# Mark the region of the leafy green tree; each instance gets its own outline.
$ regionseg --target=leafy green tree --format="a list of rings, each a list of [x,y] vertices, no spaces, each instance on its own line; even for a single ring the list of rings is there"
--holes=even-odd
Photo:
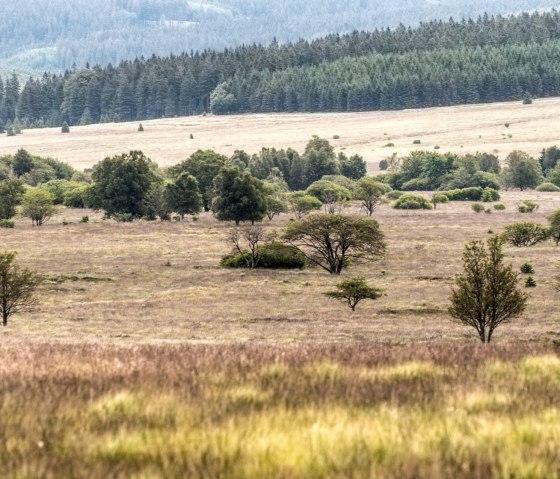
[[[547,240],[549,236],[549,230],[540,224],[531,222],[517,222],[505,226],[501,238],[505,241],[516,247],[530,247]]]
[[[20,202],[25,190],[22,180],[17,179],[9,179],[0,181],[0,220],[12,218],[16,213],[16,207]]]
[[[352,198],[352,193],[347,189],[337,184],[327,180],[322,179],[314,182],[306,189],[305,193],[315,197],[321,202],[328,213],[333,214],[340,211],[345,202],[346,202]]]
[[[154,220],[157,218],[161,221],[169,221],[172,210],[169,204],[166,200],[165,192],[166,192],[165,186],[160,182],[154,182],[144,198],[145,219]]]
[[[186,160],[170,169],[171,174],[177,176],[181,173],[185,172],[195,177],[198,183],[199,190],[203,199],[204,210],[209,211],[211,207],[213,194],[213,181],[228,160],[226,156],[217,153],[211,150],[199,150],[194,153]]]
[[[456,277],[456,286],[451,295],[449,312],[451,316],[464,324],[475,328],[482,342],[487,344],[491,341],[494,330],[501,324],[508,322],[512,319],[521,315],[525,309],[528,297],[518,289],[518,273],[514,272],[512,266],[503,264],[502,242],[497,236],[487,241],[488,250],[481,241],[474,241],[467,244],[463,255],[463,273]]]
[[[358,180],[363,177],[367,174],[367,165],[364,159],[359,155],[354,155],[349,158],[345,155],[343,153],[339,153],[338,157],[340,168],[340,174],[345,176],[354,180]]]
[[[22,208],[21,214],[31,219],[34,226],[40,226],[48,219],[49,219],[56,210],[54,203],[55,197],[50,193],[40,188],[30,188],[24,194],[21,202]]]
[[[32,170],[34,166],[33,158],[27,151],[23,149],[19,149],[14,156],[12,163],[12,167],[13,173],[18,178]]]
[[[383,235],[376,220],[369,218],[360,218],[345,216],[337,214],[313,214],[301,220],[292,222],[287,226],[284,239],[300,249],[309,260],[332,274],[340,274],[343,269],[349,262],[372,261],[384,255],[386,248]]]
[[[339,165],[333,148],[328,141],[317,136],[314,136],[307,144],[303,157],[305,164],[305,175],[306,187],[317,181],[326,175],[338,175],[340,171]]]
[[[65,120],[65,122],[63,122],[61,129],[61,133],[70,133],[70,129],[68,124]]]
[[[212,210],[218,219],[224,221],[235,221],[236,225],[243,221],[251,221],[251,223],[262,220],[266,213],[267,208],[266,197],[263,182],[251,176],[248,172],[242,173],[236,167],[225,166],[216,177],[214,180],[214,190],[215,194],[212,204]]]
[[[186,172],[181,172],[174,181],[166,185],[164,195],[166,203],[171,211],[178,213],[183,219],[185,215],[193,215],[199,213],[202,209],[203,203],[196,178]]]
[[[5,328],[8,324],[8,319],[14,314],[20,313],[29,309],[37,303],[35,291],[41,280],[39,276],[29,269],[20,267],[15,261],[16,253],[12,252],[0,253],[0,311],[2,318],[2,324]]]
[[[445,193],[441,192],[438,193],[434,193],[431,198],[431,202],[434,208],[435,209],[436,209],[438,204],[442,204],[450,202],[448,197]]]
[[[234,94],[228,91],[228,87],[227,83],[220,83],[212,92],[210,98],[210,108],[213,114],[222,114],[235,112],[237,109],[237,102]]]
[[[336,285],[337,290],[324,293],[326,296],[346,302],[350,308],[354,311],[358,303],[365,299],[373,300],[377,299],[382,295],[380,289],[368,285],[364,277],[354,277],[341,282]]]
[[[315,197],[307,194],[301,191],[299,191],[288,194],[287,199],[288,204],[295,216],[299,221],[303,216],[309,213],[322,207],[322,203]]]
[[[514,151],[507,156],[506,161],[507,166],[502,171],[503,181],[507,187],[518,188],[521,190],[537,187],[544,179],[541,167],[539,162],[526,153],[519,151]]]
[[[359,200],[362,208],[368,216],[372,216],[376,208],[384,202],[383,196],[386,192],[386,185],[382,184],[372,177],[363,177],[358,181],[353,195],[354,199]]]
[[[556,210],[547,216],[549,223],[549,234],[553,241],[555,241],[556,246],[558,246],[560,242],[560,210]]]
[[[130,151],[130,152],[104,159],[94,167],[93,182],[90,192],[92,207],[99,210],[104,210],[107,217],[122,214],[130,215],[134,218],[140,218],[146,214],[145,199],[152,186],[161,180],[156,173],[157,165],[153,162],[140,151]]]

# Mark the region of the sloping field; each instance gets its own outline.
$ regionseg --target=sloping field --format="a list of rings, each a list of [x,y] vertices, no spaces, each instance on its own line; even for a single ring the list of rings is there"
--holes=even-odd
[[[90,167],[105,157],[133,149],[140,149],[162,166],[176,164],[198,149],[213,149],[228,156],[239,148],[253,154],[263,147],[292,148],[302,151],[310,137],[315,134],[330,140],[338,151],[344,150],[350,154],[358,153],[368,161],[370,172],[376,171],[378,162],[396,151],[401,156],[415,149],[431,149],[438,145],[441,151],[464,153],[480,151],[497,153],[502,159],[511,151],[519,148],[535,156],[544,148],[560,141],[560,124],[557,120],[560,107],[560,98],[536,100],[531,106],[517,102],[384,112],[301,114],[284,114],[186,117],[142,122],[145,132],[138,132],[138,122],[71,127],[71,134],[61,134],[60,129],[27,130],[15,137],[0,136],[0,154],[12,154],[19,148],[25,148],[33,154],[57,158],[81,169]],[[421,144],[412,144],[419,139]]]

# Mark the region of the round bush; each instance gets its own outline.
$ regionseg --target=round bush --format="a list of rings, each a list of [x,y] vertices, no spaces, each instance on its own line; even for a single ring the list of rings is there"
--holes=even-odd
[[[475,203],[471,205],[472,210],[476,213],[480,213],[485,210],[484,206],[482,204],[478,203]]]
[[[495,204],[494,207],[495,210],[504,210],[506,209],[505,205],[504,205],[500,203],[499,204]]]
[[[417,210],[421,209],[430,210],[432,209],[432,205],[424,196],[416,194],[402,194],[393,206],[393,208],[397,209],[412,210]]]
[[[398,191],[389,191],[389,192],[385,194],[386,198],[392,200],[397,200],[405,193]]]
[[[278,242],[266,243],[259,247],[259,259],[256,267],[266,269],[302,269],[306,264],[306,259],[302,252],[294,246],[288,245]],[[243,255],[239,253],[232,255],[227,255],[222,258],[220,265],[224,267],[235,268],[246,268],[246,263],[243,256],[250,254],[244,250]]]
[[[545,182],[536,187],[536,191],[541,192],[560,192],[560,188],[554,184],[549,182]]]

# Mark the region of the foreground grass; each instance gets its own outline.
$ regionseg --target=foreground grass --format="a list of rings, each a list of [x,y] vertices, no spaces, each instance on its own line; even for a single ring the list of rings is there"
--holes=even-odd
[[[125,348],[88,345],[26,345],[17,342],[0,345],[0,477],[120,477],[289,478],[349,477],[560,478],[560,359],[552,348],[521,343],[489,347],[448,344],[398,347],[344,346],[140,346]]]

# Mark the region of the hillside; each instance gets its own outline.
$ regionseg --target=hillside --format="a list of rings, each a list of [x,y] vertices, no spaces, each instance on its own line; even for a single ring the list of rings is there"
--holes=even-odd
[[[63,70],[75,64],[82,68],[87,63],[104,65],[144,56],[177,54],[185,51],[230,48],[241,44],[268,43],[276,38],[281,42],[315,38],[329,34],[396,26],[400,24],[417,25],[421,20],[474,18],[486,12],[490,14],[508,14],[522,11],[555,7],[558,3],[548,0],[489,1],[439,0],[381,2],[370,0],[352,0],[344,2],[337,0],[290,0],[279,2],[232,0],[202,0],[196,1],[174,0],[77,0],[73,2],[58,0],[7,0],[2,6],[3,20],[0,24],[0,69],[38,72]]]
[[[370,173],[378,170],[378,162],[396,151],[401,156],[418,149],[432,149],[438,145],[441,152],[449,151],[462,154],[479,151],[495,153],[502,159],[513,150],[520,149],[537,157],[543,148],[560,143],[560,124],[555,121],[560,104],[560,97],[535,101],[532,105],[523,105],[519,102],[488,104],[400,111],[347,113],[196,116],[143,122],[144,132],[138,132],[138,122],[116,123],[72,127],[70,134],[61,134],[60,128],[25,130],[23,134],[12,137],[0,136],[0,155],[13,154],[18,148],[24,148],[34,154],[57,158],[81,169],[92,166],[105,157],[134,149],[140,149],[162,166],[176,164],[198,149],[213,149],[229,156],[238,148],[253,154],[263,147],[293,148],[301,152],[312,135],[316,134],[329,140],[337,150],[351,154],[358,153],[367,160]],[[412,143],[420,139],[420,146]]]

